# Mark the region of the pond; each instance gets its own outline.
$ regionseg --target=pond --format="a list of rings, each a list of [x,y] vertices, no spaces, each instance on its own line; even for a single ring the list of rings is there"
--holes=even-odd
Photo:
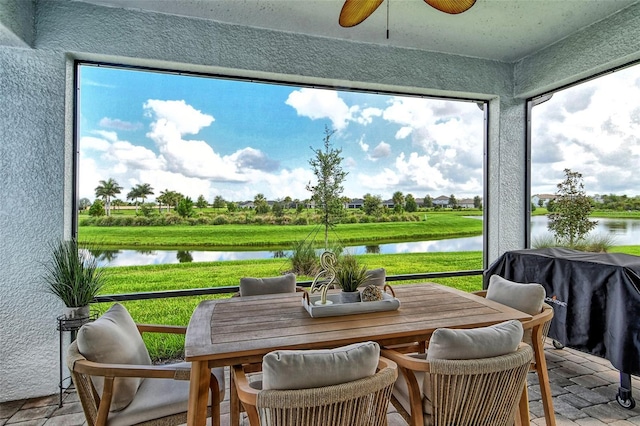
[[[240,250],[236,251],[172,250],[106,250],[96,253],[101,266],[124,266],[179,263],[278,258],[287,258],[292,252],[288,250]],[[350,246],[345,249],[351,254],[367,254],[371,253],[384,254],[407,253],[444,252],[473,251],[483,251],[483,236],[455,238],[427,241]],[[592,235],[608,234],[614,238],[614,245],[635,245],[640,244],[640,220],[630,219],[597,219],[598,224]],[[548,233],[546,216],[534,216],[531,221],[531,230],[532,240]]]

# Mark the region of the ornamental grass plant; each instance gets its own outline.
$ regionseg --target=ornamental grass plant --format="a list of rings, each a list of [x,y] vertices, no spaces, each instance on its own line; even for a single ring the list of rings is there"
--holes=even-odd
[[[66,306],[70,308],[88,306],[106,283],[106,269],[98,266],[97,260],[87,249],[80,250],[76,239],[64,240],[51,244],[51,256],[49,262],[44,264],[45,272],[43,278],[47,286],[47,291],[61,299]]]
[[[347,254],[340,257],[336,270],[336,282],[343,291],[348,292],[353,292],[358,291],[358,287],[366,281],[368,275],[367,266],[365,265],[361,265],[356,257],[350,254]]]

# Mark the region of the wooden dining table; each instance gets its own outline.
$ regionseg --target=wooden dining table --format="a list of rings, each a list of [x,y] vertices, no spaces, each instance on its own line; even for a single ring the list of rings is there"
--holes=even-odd
[[[530,320],[531,316],[506,306],[466,292],[434,283],[395,285],[393,290],[401,305],[397,310],[318,318],[312,318],[302,304],[302,293],[277,294],[203,301],[196,308],[187,327],[185,346],[185,360],[192,362],[188,414],[188,426],[205,425],[210,374],[210,368],[260,362],[268,352],[280,349],[310,349],[331,348],[364,341],[375,341],[384,346],[426,341],[437,328],[472,328],[490,325],[513,319],[523,321]],[[230,419],[233,426],[238,424],[239,403],[232,387],[230,402]]]

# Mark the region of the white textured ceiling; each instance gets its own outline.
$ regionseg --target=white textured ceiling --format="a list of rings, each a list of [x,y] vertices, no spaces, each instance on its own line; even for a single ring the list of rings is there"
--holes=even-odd
[[[512,62],[534,53],[575,32],[618,12],[625,13],[624,9],[640,0],[480,0],[467,12],[457,15],[448,15],[438,11],[421,0],[387,0],[366,20],[356,27],[343,28],[338,25],[338,17],[344,0],[82,0],[87,2],[117,7],[133,8],[290,32],[387,45],[404,47]],[[387,8],[389,12],[388,24],[389,36],[387,40]]]

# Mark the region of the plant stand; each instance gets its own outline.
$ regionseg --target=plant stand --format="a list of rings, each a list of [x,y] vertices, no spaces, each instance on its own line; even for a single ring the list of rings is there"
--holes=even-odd
[[[64,376],[63,351],[63,332],[70,332],[72,342],[76,339],[77,331],[85,324],[96,319],[97,314],[89,314],[88,316],[84,317],[69,319],[62,315],[57,318],[57,329],[59,333],[59,407],[63,407],[63,393],[65,389],[64,385],[64,381],[71,378],[68,376]]]

